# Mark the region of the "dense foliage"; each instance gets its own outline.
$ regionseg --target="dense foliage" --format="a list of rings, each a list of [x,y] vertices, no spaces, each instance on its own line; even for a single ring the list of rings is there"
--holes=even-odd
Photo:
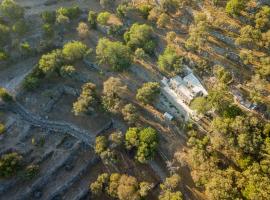
[[[110,41],[109,39],[103,38],[99,40],[96,50],[97,58],[98,59],[100,63],[110,65],[113,70],[117,71],[121,71],[129,67],[131,63],[131,56],[129,48],[121,43],[122,42],[115,41],[117,42]]]

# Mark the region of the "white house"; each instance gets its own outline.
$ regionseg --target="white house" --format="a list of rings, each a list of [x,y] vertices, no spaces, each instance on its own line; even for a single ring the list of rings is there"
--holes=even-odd
[[[194,118],[196,118],[197,117],[196,112],[189,107],[190,102],[195,98],[201,96],[206,96],[209,94],[200,82],[193,73],[189,73],[189,74],[182,78],[180,76],[176,76],[170,79],[168,79],[164,77],[161,82],[165,85],[162,89],[166,96],[172,104],[180,110],[186,121],[190,116]]]

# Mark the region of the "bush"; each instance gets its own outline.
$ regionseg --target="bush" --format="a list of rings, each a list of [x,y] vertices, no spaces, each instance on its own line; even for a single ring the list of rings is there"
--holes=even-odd
[[[93,11],[89,11],[88,18],[88,22],[90,26],[90,27],[95,29],[97,24],[97,13]]]
[[[107,64],[111,65],[112,69],[116,71],[121,71],[129,67],[131,63],[131,54],[129,48],[124,45],[120,42],[113,42],[108,39],[104,38],[103,38],[99,40],[96,50],[97,59],[98,59],[100,63]]]
[[[51,75],[54,72],[62,65],[63,61],[62,54],[61,50],[57,49],[58,50],[55,50],[50,53],[43,55],[42,56],[39,61],[39,68],[43,73],[47,75]]]
[[[235,41],[236,45],[242,45],[253,46],[254,44],[259,45],[261,45],[260,44],[262,37],[261,31],[257,29],[255,29],[251,26],[249,25],[245,25],[247,26],[242,27],[240,31],[240,35]]]
[[[4,44],[7,44],[10,38],[10,30],[8,26],[1,24],[0,25],[0,45],[1,43],[4,47]]]
[[[2,135],[5,131],[6,129],[4,124],[0,123],[0,135]]]
[[[0,87],[0,98],[5,102],[9,102],[13,100],[13,97],[8,93],[6,89]]]
[[[255,18],[256,28],[263,30],[269,28],[270,26],[270,7],[268,6],[263,6],[259,12],[257,14],[256,12]]]
[[[146,82],[148,83],[144,83],[142,87],[137,90],[136,99],[141,102],[145,104],[149,104],[153,103],[153,102],[158,94],[160,93],[160,87],[159,83],[155,82]]]
[[[109,19],[111,14],[110,13],[105,11],[106,12],[102,12],[98,14],[97,18],[97,22],[102,25],[107,25],[107,23]]]
[[[85,55],[88,49],[86,45],[81,42],[77,41],[71,41],[73,42],[69,42],[64,45],[62,52],[65,59],[71,62],[73,62],[77,60],[83,59],[84,55]]]
[[[139,7],[138,9],[139,11],[145,20],[146,19],[147,19],[150,12],[153,7],[152,6],[147,4],[144,4],[140,6]]]
[[[67,66],[62,66],[60,69],[60,75],[65,78],[72,77],[74,75],[75,71],[76,71],[74,66],[65,65]]]
[[[15,2],[16,1],[10,0],[3,0],[0,6],[0,10],[3,14],[5,16],[12,20],[21,19],[24,17],[24,9]]]
[[[240,14],[240,12],[243,8],[244,10],[245,2],[244,0],[229,0],[226,5],[226,11],[227,13],[232,15],[236,15]]]
[[[173,71],[180,72],[181,68],[182,70],[183,61],[183,57],[177,54],[174,48],[167,46],[163,54],[159,56],[158,61],[158,65],[161,70],[169,72]]]
[[[24,178],[27,180],[31,180],[32,179],[38,174],[39,170],[39,166],[38,165],[30,164],[32,165],[28,165],[25,170],[24,174]]]
[[[8,178],[16,174],[18,170],[19,170],[21,166],[22,156],[15,152],[11,153],[8,153],[1,156],[0,161],[0,177],[7,178]]]
[[[95,102],[96,102],[96,87],[93,83],[87,82],[89,83],[85,83],[82,87],[82,91],[76,102],[73,103],[73,112],[76,116],[83,113],[87,113],[90,109],[90,107],[93,107]],[[93,108],[92,109],[93,111]]]
[[[44,23],[49,24],[54,24],[56,20],[56,13],[53,11],[44,11],[41,13],[41,17]]]
[[[54,27],[50,24],[47,23],[42,26],[42,27],[44,34],[44,36],[48,38],[52,38],[54,35]]]
[[[102,8],[109,8],[113,6],[114,5],[114,1],[116,0],[100,0],[100,4]]]
[[[164,13],[162,13],[158,18],[157,22],[157,26],[160,28],[163,28],[167,26],[165,25],[168,25],[170,21],[170,19],[168,15]]]
[[[30,76],[27,76],[24,80],[22,84],[23,84],[23,88],[27,90],[33,90],[37,88],[39,86],[40,82],[39,78],[36,77],[32,75],[28,75]]]
[[[15,33],[16,33],[21,36],[25,34],[28,30],[28,26],[24,20],[20,20],[16,22],[12,27],[12,31]]]
[[[0,61],[6,61],[8,58],[8,56],[6,52],[0,50]]]
[[[139,118],[138,112],[136,107],[132,104],[126,104],[122,110],[122,112],[125,122],[126,120],[129,124],[133,124],[136,123]]]
[[[87,24],[83,22],[80,22],[77,28],[77,31],[80,38],[85,39],[89,36],[90,33],[89,28]]]
[[[59,15],[65,16],[72,20],[77,19],[80,15],[82,11],[81,10],[78,6],[74,6],[69,8],[64,8],[62,7],[57,10],[56,13],[57,16],[61,16]]]

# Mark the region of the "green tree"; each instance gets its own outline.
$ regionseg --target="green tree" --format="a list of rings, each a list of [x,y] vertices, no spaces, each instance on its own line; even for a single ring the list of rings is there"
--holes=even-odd
[[[261,31],[257,29],[255,29],[251,26],[249,25],[245,25],[247,26],[242,27],[240,31],[240,34],[238,38],[236,38],[235,43],[237,45],[246,45],[251,47],[255,44],[260,45],[260,44],[262,37]]]
[[[3,14],[5,16],[12,20],[21,19],[24,17],[24,9],[18,4],[14,1],[12,0],[3,0],[0,6],[0,10]]]
[[[126,147],[128,149],[132,149],[134,147],[138,147],[140,142],[139,138],[139,134],[140,130],[139,128],[129,128],[126,133],[125,135]]]
[[[5,102],[9,102],[13,100],[13,98],[8,92],[5,88],[0,87],[0,99],[1,99]]]
[[[100,155],[102,152],[106,151],[108,146],[108,142],[105,136],[98,136],[97,138],[96,136],[95,147],[95,152]]]
[[[131,54],[129,48],[121,43],[122,42],[115,41],[117,42],[113,42],[108,39],[104,38],[103,38],[99,40],[96,50],[96,53],[98,61],[103,64],[107,64],[111,66],[113,70],[117,71],[121,71],[129,67],[131,63]]]
[[[229,0],[226,5],[226,11],[228,14],[235,15],[239,15],[242,10],[244,9],[245,5],[246,2],[243,0]]]
[[[122,113],[124,117],[124,120],[128,122],[130,124],[132,124],[136,123],[139,117],[137,109],[133,104],[126,104],[122,110]]]
[[[93,11],[89,11],[88,18],[88,22],[91,28],[95,29],[97,24],[97,13]]]
[[[177,54],[176,50],[171,46],[167,46],[164,52],[159,56],[158,61],[158,65],[161,70],[169,72],[173,71],[180,72],[183,66],[183,57]]]
[[[195,110],[200,114],[204,114],[208,112],[211,108],[210,104],[208,102],[206,97],[198,97],[196,98],[191,102],[190,107],[194,110]]]
[[[108,184],[109,180],[109,174],[105,173],[104,173],[100,175],[99,175],[96,181],[90,184],[90,190],[94,196],[98,196],[105,190],[105,186]]]
[[[142,87],[137,90],[136,99],[141,102],[145,104],[149,104],[153,103],[154,100],[160,92],[160,87],[159,83],[155,82],[147,82],[142,85]]]
[[[58,49],[57,50],[53,50],[53,51],[47,54],[43,55],[42,56],[39,61],[39,65],[38,66],[41,71],[45,74],[49,76],[53,73],[57,71],[60,67],[62,65],[63,61],[62,51]]]
[[[9,27],[5,25],[0,23],[0,45],[1,45],[5,46],[3,45],[6,44],[10,39],[10,29]]]
[[[67,60],[71,62],[73,62],[77,60],[83,59],[88,49],[86,45],[81,42],[77,41],[73,41],[65,44],[62,51],[63,55],[63,57]]]
[[[24,21],[26,20],[19,20],[13,24],[12,29],[13,32],[21,36],[25,34],[28,30],[29,28],[26,22]]]
[[[237,175],[235,174],[238,174],[231,169],[228,170],[224,172],[222,171],[218,171],[217,173],[213,174],[213,176],[206,184],[206,193],[210,200],[214,199],[212,200],[223,199],[240,199],[241,197],[241,195],[240,195],[236,184],[235,181]]]
[[[1,156],[0,161],[0,177],[7,178],[8,178],[16,174],[19,169],[21,168],[22,162],[22,156],[15,152],[11,153],[8,153]]]
[[[268,199],[270,195],[270,181],[269,176],[262,171],[262,169],[258,163],[255,163],[242,173],[242,177],[238,182],[239,186],[242,188],[241,191],[243,195],[246,199],[254,200],[261,199]]]
[[[144,163],[145,163],[153,158],[157,149],[158,143],[158,139],[156,130],[150,127],[142,129],[139,133],[139,139],[140,143],[136,154],[136,158],[139,162]]]
[[[160,28],[164,28],[169,24],[170,20],[169,16],[165,13],[162,13],[158,18],[157,22],[157,26]]]
[[[232,81],[232,77],[230,73],[227,71],[226,71],[224,67],[218,65],[217,67],[216,65],[213,71],[216,78],[222,83],[227,84],[231,82]]]
[[[30,164],[32,165],[28,165],[24,171],[24,177],[26,180],[30,180],[34,178],[38,174],[40,169],[39,166],[40,165]]]
[[[55,11],[44,11],[41,13],[41,17],[44,23],[47,24],[54,24],[56,20],[56,15]]]
[[[89,28],[87,24],[83,22],[80,22],[77,28],[77,30],[78,34],[81,39],[86,39],[90,34]]]
[[[107,25],[107,23],[111,15],[110,13],[105,11],[106,12],[102,12],[98,14],[97,18],[97,22],[102,25]]]
[[[141,25],[137,23],[136,23],[132,25],[129,31],[127,31],[124,35],[124,39],[127,45],[128,46],[134,51],[138,48],[142,48],[145,52],[149,54],[153,54],[156,46],[156,42],[154,39],[153,31],[152,27],[146,24],[143,24]]]
[[[65,78],[72,77],[75,73],[76,70],[74,66],[69,65],[64,65],[66,66],[62,66],[60,69],[60,75]]]
[[[175,174],[174,174],[169,177],[165,179],[164,183],[160,184],[161,192],[159,196],[159,200],[181,200],[183,199],[182,194],[180,191],[177,191],[177,187],[178,189],[180,184],[181,178],[179,175]]]
[[[268,29],[266,28],[270,27],[270,7],[268,6],[263,6],[259,12],[257,14],[256,12],[255,18],[256,28],[260,29],[261,30]]]
[[[4,124],[0,122],[0,135],[1,135],[5,132],[6,128]]]
[[[178,0],[162,0],[160,1],[161,9],[165,12],[175,13],[180,6],[180,1]]]
[[[86,113],[90,111],[95,109],[93,107],[96,102],[96,86],[92,83],[88,82],[90,83],[85,83],[82,87],[82,91],[76,102],[73,103],[73,111],[75,115],[78,115],[82,113]]]

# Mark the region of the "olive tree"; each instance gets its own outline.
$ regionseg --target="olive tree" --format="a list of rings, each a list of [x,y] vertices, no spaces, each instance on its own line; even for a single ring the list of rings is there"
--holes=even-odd
[[[129,48],[121,43],[122,42],[115,41],[117,42],[110,41],[109,39],[103,38],[101,39],[100,39],[96,48],[96,53],[98,61],[102,64],[106,64],[111,66],[113,70],[117,71],[121,71],[129,67],[131,63],[131,54]]]

